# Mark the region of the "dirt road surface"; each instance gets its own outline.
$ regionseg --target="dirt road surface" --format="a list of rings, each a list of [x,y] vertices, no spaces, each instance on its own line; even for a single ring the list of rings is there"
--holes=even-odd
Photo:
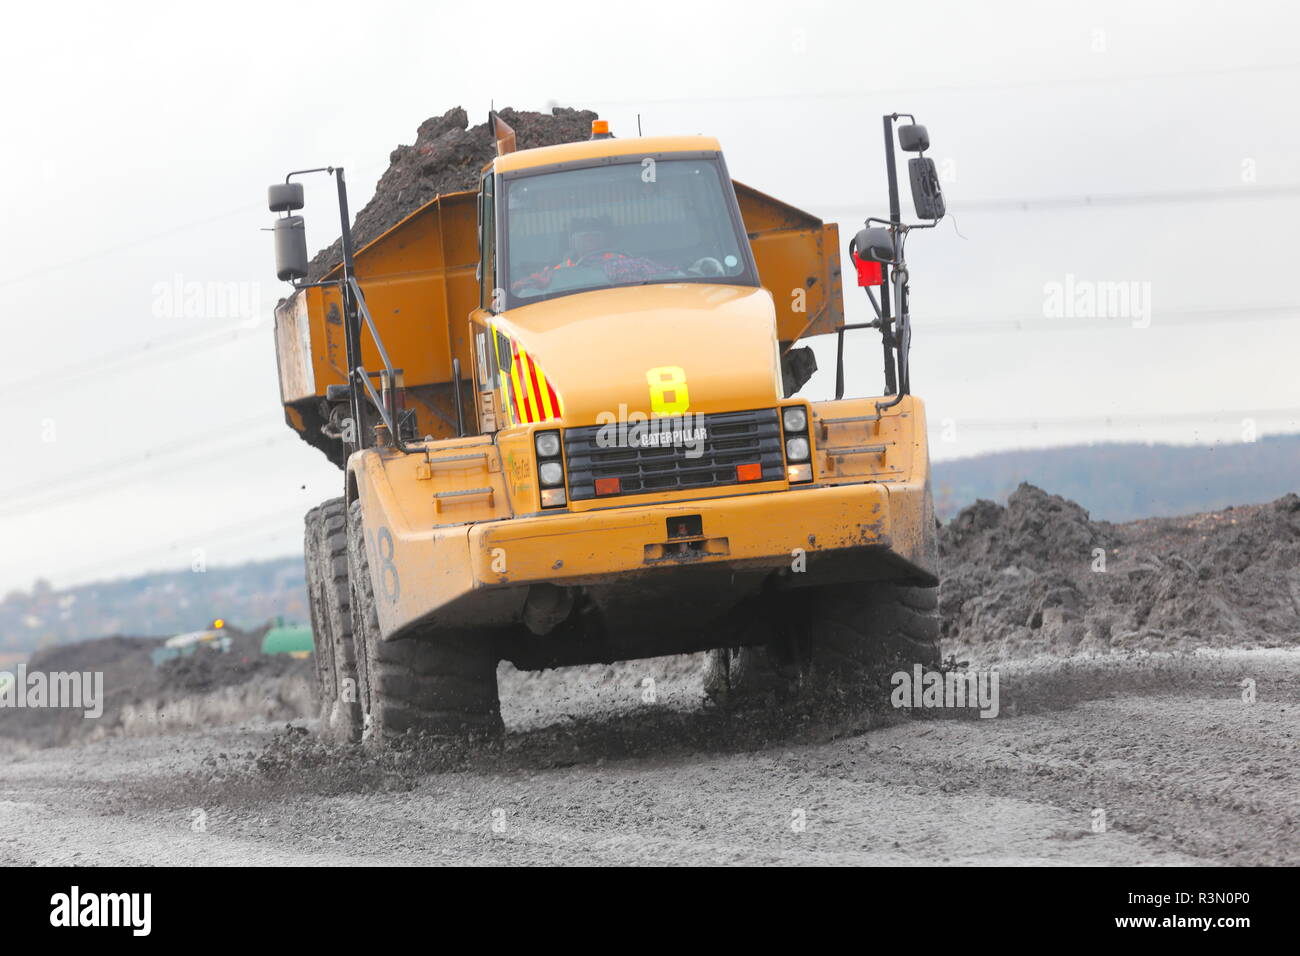
[[[305,721],[183,732],[0,755],[0,864],[493,864],[559,863],[764,864],[1300,864],[1300,652],[1267,650],[1044,661],[1001,668],[1001,715],[994,719],[938,719],[888,714],[830,725],[796,714],[722,715],[704,704],[695,672],[679,658],[533,675],[502,672],[507,736],[496,745],[368,755],[322,747]],[[647,702],[646,677],[654,678],[654,702]],[[1254,704],[1242,698],[1253,680]]]

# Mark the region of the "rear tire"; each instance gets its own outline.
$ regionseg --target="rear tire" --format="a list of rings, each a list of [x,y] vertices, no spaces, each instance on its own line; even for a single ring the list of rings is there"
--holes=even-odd
[[[436,632],[395,641],[382,640],[365,544],[360,502],[353,502],[348,511],[348,541],[357,654],[358,694],[363,723],[363,740],[379,747],[407,734],[441,737],[500,732],[501,726],[496,679],[497,655],[491,641],[481,635],[459,632]]]
[[[337,742],[355,742],[361,735],[361,711],[358,703],[350,601],[347,547],[346,513],[343,499],[337,498],[325,502],[307,514],[305,521],[305,564],[317,675],[320,737]]]
[[[762,616],[771,636],[764,643],[709,651],[703,686],[708,697],[722,707],[773,703],[800,697],[823,698],[833,693],[848,702],[867,703],[888,698],[888,674],[920,664],[927,669],[938,669],[941,664],[938,589],[879,582],[819,587],[782,593]]]

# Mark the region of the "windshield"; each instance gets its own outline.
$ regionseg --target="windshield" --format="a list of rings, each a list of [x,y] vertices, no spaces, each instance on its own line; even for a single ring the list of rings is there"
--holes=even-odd
[[[632,157],[626,162],[525,176],[505,181],[505,223],[508,288],[514,304],[567,293],[624,285],[658,282],[704,281],[755,284],[737,225],[716,162],[710,159],[655,160]]]

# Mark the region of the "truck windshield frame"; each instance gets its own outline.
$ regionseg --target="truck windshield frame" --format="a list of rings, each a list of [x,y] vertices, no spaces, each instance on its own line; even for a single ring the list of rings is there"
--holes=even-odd
[[[562,296],[614,288],[683,283],[759,286],[758,272],[733,187],[721,155],[713,150],[663,153],[635,153],[533,167],[500,174],[497,195],[497,282],[506,308],[516,308]]]

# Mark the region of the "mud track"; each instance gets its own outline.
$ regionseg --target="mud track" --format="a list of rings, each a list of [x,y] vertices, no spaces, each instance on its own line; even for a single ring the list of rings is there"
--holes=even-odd
[[[1300,864],[1299,653],[1289,649],[1055,660],[1002,665],[1002,714],[996,719],[931,719],[886,712],[826,724],[806,714],[722,715],[705,706],[690,662],[669,659],[540,675],[502,674],[508,734],[494,746],[423,748],[373,757],[316,744],[308,720],[119,739],[6,755],[0,787],[0,864],[49,864],[632,863]],[[1256,702],[1243,702],[1241,682],[1255,681]],[[655,702],[643,701],[645,677],[655,677]],[[1106,832],[1093,832],[1098,808],[1106,812]]]

